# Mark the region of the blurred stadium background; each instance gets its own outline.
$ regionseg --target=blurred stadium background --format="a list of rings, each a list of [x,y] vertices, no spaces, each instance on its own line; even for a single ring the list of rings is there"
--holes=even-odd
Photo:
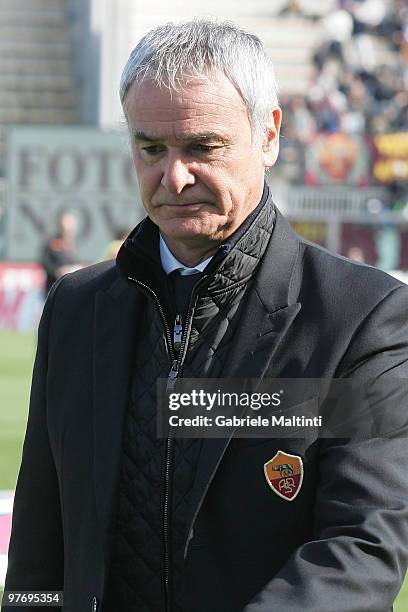
[[[108,244],[134,225],[142,216],[117,93],[120,73],[131,48],[146,30],[161,23],[202,15],[230,19],[261,36],[275,64],[284,116],[279,163],[269,172],[275,199],[299,233],[331,250],[381,268],[403,279],[408,279],[408,63],[408,6],[406,0],[188,0],[150,0],[148,4],[127,0],[0,0],[0,301],[0,590],[4,579],[12,504],[26,420],[30,377],[35,347],[35,330],[43,303],[44,272],[41,264],[43,245],[55,234],[57,221],[63,212],[73,213],[77,221],[77,258],[87,264],[103,258]],[[396,612],[408,611],[408,583],[396,601]]]

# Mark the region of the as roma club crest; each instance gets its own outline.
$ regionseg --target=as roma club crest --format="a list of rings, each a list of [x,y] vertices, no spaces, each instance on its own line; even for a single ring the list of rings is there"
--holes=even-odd
[[[264,464],[264,473],[268,484],[275,493],[283,499],[289,501],[293,501],[298,494],[301,488],[303,480],[303,463],[301,457],[289,454],[279,450],[271,460]]]

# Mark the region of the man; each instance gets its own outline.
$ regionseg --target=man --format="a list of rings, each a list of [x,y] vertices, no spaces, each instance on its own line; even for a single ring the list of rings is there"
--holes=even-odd
[[[386,438],[354,439],[280,438],[161,439],[156,436],[157,405],[156,380],[168,376],[171,387],[178,378],[350,378],[356,381],[380,380],[387,372],[403,379],[408,370],[407,287],[379,271],[335,256],[295,235],[274,205],[263,173],[276,162],[281,118],[272,68],[259,39],[232,26],[199,20],[179,25],[170,24],[149,32],[132,52],[122,77],[121,92],[143,204],[148,216],[132,233],[118,255],[117,266],[104,263],[62,278],[49,294],[40,328],[28,426],[16,494],[6,589],[64,590],[64,610],[118,612],[305,612],[357,612],[390,610],[406,571],[408,544],[408,459],[405,442],[405,407],[394,401],[396,428]]]
[[[57,235],[45,244],[42,256],[42,262],[46,277],[45,290],[47,295],[54,282],[66,274],[77,270],[82,267],[77,260],[75,239],[77,231],[77,221],[76,217],[69,213],[64,212],[61,216],[58,222],[58,231]]]

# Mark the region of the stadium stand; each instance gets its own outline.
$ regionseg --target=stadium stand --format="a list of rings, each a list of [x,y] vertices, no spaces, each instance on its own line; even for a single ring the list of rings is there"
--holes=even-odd
[[[313,133],[319,131],[375,134],[406,130],[408,126],[408,95],[407,91],[408,71],[408,6],[404,0],[389,2],[382,0],[340,0],[336,11],[330,15],[330,19],[322,19],[320,23],[327,27],[326,37],[313,53],[314,71],[305,98],[284,98],[283,102],[287,111],[291,110],[291,121],[300,131],[299,141],[307,141]],[[333,27],[335,23],[344,25],[341,36],[334,36]]]
[[[78,122],[78,94],[73,77],[69,24],[64,0],[32,0],[28,3],[24,0],[0,0],[0,78],[2,85],[0,96],[0,176],[4,175],[4,169],[6,138],[6,127],[11,124],[72,124]]]

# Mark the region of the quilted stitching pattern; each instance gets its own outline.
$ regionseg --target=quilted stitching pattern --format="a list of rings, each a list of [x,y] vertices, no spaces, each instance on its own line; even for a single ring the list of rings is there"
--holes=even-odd
[[[143,340],[139,340],[136,350],[134,374],[129,407],[124,427],[121,472],[115,526],[116,534],[106,601],[106,612],[161,612],[165,611],[163,518],[165,451],[165,441],[156,439],[156,378],[168,376],[169,364],[161,318],[152,300],[148,300],[140,329],[146,331]],[[245,306],[245,293],[249,290],[256,267],[265,250],[272,231],[275,209],[265,205],[250,229],[241,237],[218,267],[205,291],[197,297],[182,375],[190,378],[219,377],[231,346],[240,316],[240,309]],[[172,604],[170,612],[183,612],[182,594],[186,517],[201,447],[201,440],[173,440],[172,467],[170,474],[170,579]]]
[[[145,341],[138,343],[136,350],[134,376],[131,392],[131,399],[124,426],[121,473],[116,520],[116,546],[113,554],[108,592],[108,609],[113,612],[126,611],[150,612],[164,609],[163,538],[161,529],[162,519],[163,480],[165,441],[156,439],[156,378],[169,370],[169,359],[166,353],[163,329],[152,302],[146,309],[142,328],[147,330]]]

